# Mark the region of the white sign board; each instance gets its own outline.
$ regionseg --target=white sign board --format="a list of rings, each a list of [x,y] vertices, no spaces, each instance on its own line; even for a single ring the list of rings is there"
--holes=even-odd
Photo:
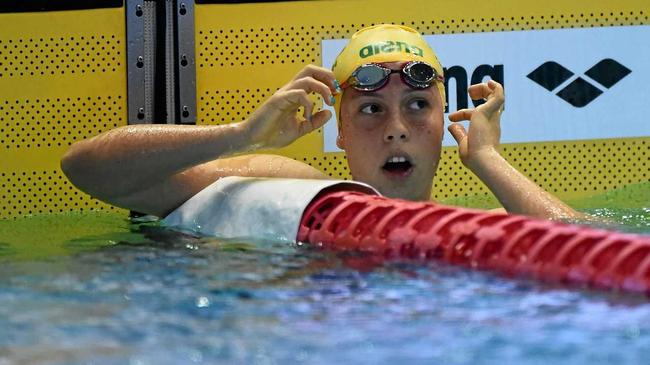
[[[465,107],[463,99],[456,96],[459,89],[462,95],[472,81],[489,79],[491,75],[504,84],[506,96],[505,112],[502,117],[502,143],[597,139],[650,136],[650,116],[646,111],[650,103],[650,26],[615,27],[458,34],[425,36],[426,41],[433,47],[446,70],[448,102],[450,112]],[[329,69],[341,49],[347,44],[347,40],[322,40],[322,65]],[[324,129],[324,152],[340,152],[336,145],[337,121],[330,121]],[[456,145],[452,137],[446,132],[443,145]],[[470,99],[468,107],[473,107]]]

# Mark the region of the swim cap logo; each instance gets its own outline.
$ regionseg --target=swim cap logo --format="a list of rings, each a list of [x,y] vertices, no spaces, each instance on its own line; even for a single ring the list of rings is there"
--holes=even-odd
[[[365,58],[382,53],[392,53],[396,52],[409,53],[413,54],[417,56],[423,57],[423,49],[419,47],[402,42],[396,41],[385,41],[374,44],[370,44],[360,49],[359,54],[360,58]]]

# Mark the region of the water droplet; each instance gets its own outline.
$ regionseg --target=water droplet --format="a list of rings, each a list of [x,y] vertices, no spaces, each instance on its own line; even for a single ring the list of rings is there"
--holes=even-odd
[[[208,298],[203,296],[196,298],[196,306],[199,308],[204,308],[209,306],[210,304],[210,302]]]

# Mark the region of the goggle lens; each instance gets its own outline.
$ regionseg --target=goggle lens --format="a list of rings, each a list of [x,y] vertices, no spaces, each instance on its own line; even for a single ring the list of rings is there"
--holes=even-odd
[[[352,86],[370,90],[381,87],[387,80],[388,76],[392,71],[377,65],[368,65],[368,67],[361,67],[355,72],[354,76],[355,80]]]
[[[407,65],[408,69],[405,66],[404,73],[408,80],[409,78],[419,84],[429,84],[432,82],[435,75],[435,70],[430,66],[424,63],[412,63],[411,66]]]

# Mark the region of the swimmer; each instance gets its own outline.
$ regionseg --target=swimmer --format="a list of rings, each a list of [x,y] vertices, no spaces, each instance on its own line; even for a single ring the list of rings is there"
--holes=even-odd
[[[220,126],[154,125],[134,125],[117,128],[72,145],[61,161],[63,171],[73,184],[86,193],[116,206],[163,217],[220,177],[230,176],[274,177],[325,179],[329,177],[311,166],[282,156],[252,153],[261,150],[287,146],[300,137],[321,127],[332,117],[328,110],[314,111],[308,94],[318,93],[327,104],[335,106],[339,122],[338,146],[345,151],[352,178],[374,187],[385,196],[413,200],[429,200],[440,156],[444,127],[444,98],[443,70],[435,54],[418,32],[408,27],[384,24],[363,29],[356,33],[338,57],[332,70],[312,65],[306,66],[288,83],[282,87],[244,121]],[[514,168],[499,154],[500,120],[504,102],[504,90],[498,82],[489,81],[469,87],[469,96],[475,100],[484,99],[485,103],[473,109],[463,109],[450,114],[449,131],[458,144],[459,159],[492,191],[507,212],[551,219],[577,218],[580,214],[538,186]],[[468,130],[461,126],[460,121],[470,121]],[[304,115],[296,115],[301,106],[304,110]]]

